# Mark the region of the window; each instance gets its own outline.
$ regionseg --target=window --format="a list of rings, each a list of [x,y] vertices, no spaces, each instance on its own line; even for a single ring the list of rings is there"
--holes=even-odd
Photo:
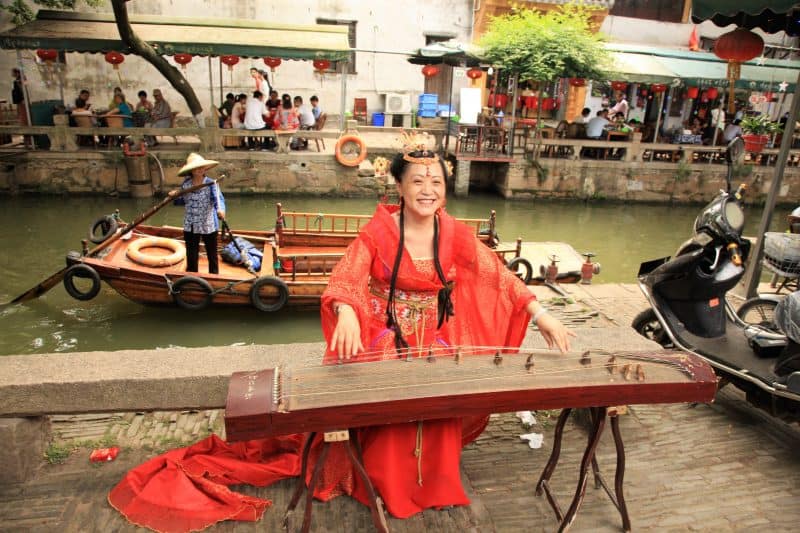
[[[347,20],[341,20],[321,18],[317,18],[316,23],[318,24],[335,25],[344,25],[348,26],[348,43],[351,48],[356,48],[356,29],[357,21]],[[356,67],[356,52],[351,52],[346,72],[349,74],[357,74]],[[338,71],[338,62],[333,62],[330,71]]]
[[[689,13],[685,8],[686,0],[616,0],[613,5],[610,11],[610,15],[677,23],[684,22],[684,15]]]

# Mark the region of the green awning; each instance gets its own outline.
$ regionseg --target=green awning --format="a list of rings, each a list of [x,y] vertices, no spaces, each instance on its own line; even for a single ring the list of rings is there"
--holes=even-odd
[[[655,58],[644,55],[621,52],[611,52],[613,72],[618,73],[627,81],[638,83],[671,83],[677,75],[673,71],[668,69]]]
[[[642,73],[641,69],[649,70],[651,77],[663,76],[664,72],[669,72],[671,77],[670,83],[674,85],[694,85],[702,87],[728,88],[727,71],[727,63],[711,53],[640,45],[617,43],[608,43],[607,47],[615,58],[621,55],[627,57],[637,57],[635,64],[639,70],[629,73],[633,76],[640,75],[646,78],[646,73]],[[759,91],[780,91],[780,85],[785,82],[785,92],[794,92],[800,61],[765,59],[761,65],[756,59],[742,64],[740,78],[736,83],[737,88]],[[629,74],[623,70],[621,74]]]
[[[779,31],[785,31],[792,36],[798,35],[800,31],[800,22],[798,18],[800,14],[800,2],[795,0],[692,0],[692,18],[694,23],[699,23],[705,20],[710,20],[718,26],[724,27],[732,24],[750,29],[755,28],[760,28],[768,33],[775,33]]]
[[[277,57],[287,59],[327,59],[332,61],[346,59],[350,52],[347,26],[331,25],[289,25],[234,19],[203,19],[134,15],[130,17],[133,29],[138,36],[164,55],[183,53],[204,56],[236,55],[242,57]],[[113,14],[93,14],[40,10],[35,20],[0,34],[0,49],[53,49],[69,52],[85,52],[96,53],[114,51],[125,53],[131,51],[121,42]]]

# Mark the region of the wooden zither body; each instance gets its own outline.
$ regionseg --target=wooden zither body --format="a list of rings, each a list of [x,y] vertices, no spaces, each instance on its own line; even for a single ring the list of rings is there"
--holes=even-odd
[[[225,419],[228,441],[236,441],[310,431],[328,431],[384,424],[514,411],[522,409],[556,409],[638,404],[710,402],[715,396],[717,380],[710,366],[696,356],[659,351],[641,352],[593,352],[562,354],[544,350],[521,350],[513,354],[481,349],[448,349],[435,352],[422,352],[390,360],[307,367],[286,366],[233,374],[229,387]]]

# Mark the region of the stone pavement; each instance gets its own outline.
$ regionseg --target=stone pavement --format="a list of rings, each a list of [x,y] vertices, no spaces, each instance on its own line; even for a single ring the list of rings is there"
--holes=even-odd
[[[795,531],[800,520],[800,455],[800,431],[750,407],[738,391],[730,387],[721,390],[714,405],[632,406],[619,422],[626,445],[625,496],[635,530],[672,531],[713,531],[744,530]],[[161,450],[195,441],[211,432],[222,432],[221,413],[217,411],[65,416],[53,418],[53,456],[74,446],[78,448],[61,464],[43,463],[36,478],[26,483],[0,487],[0,531],[126,532],[143,530],[127,523],[106,501],[107,493],[129,469]],[[407,520],[389,520],[395,532],[444,531],[507,532],[556,530],[553,514],[544,498],[535,496],[533,489],[551,448],[556,412],[537,412],[537,424],[527,429],[513,414],[494,415],[486,432],[463,452],[462,473],[472,506],[427,512]],[[635,285],[566,286],[572,300],[556,299],[542,287],[535,290],[554,312],[579,334],[575,348],[606,346],[621,349],[647,346],[628,326],[633,316],[646,306]],[[561,461],[550,483],[565,508],[576,487],[577,470],[587,433],[581,416],[572,416],[566,427]],[[368,511],[347,497],[315,504],[312,531],[370,531],[371,523]],[[257,524],[222,522],[207,531],[278,531],[293,483],[285,481],[267,488],[240,487],[239,491],[272,499],[274,504]],[[572,531],[621,531],[621,520],[607,496],[591,484]],[[118,444],[123,448],[116,461],[97,465],[87,462],[90,448],[106,444]],[[610,435],[606,434],[597,453],[601,469],[613,480],[614,450]],[[544,443],[541,449],[531,449],[518,435],[531,432],[543,433]],[[532,332],[525,342],[536,346],[539,336]]]

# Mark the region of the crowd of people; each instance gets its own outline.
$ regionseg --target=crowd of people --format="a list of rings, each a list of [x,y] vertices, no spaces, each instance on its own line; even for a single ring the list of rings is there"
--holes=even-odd
[[[232,93],[228,93],[225,100],[219,108],[219,123],[222,128],[256,131],[265,130],[311,130],[315,128],[323,115],[318,96],[311,96],[307,105],[301,96],[292,96],[286,93],[279,97],[277,90],[271,89],[268,97],[257,88],[249,98],[244,92],[236,96]],[[277,145],[273,137],[263,137],[255,135],[246,139],[243,145],[252,150],[260,149],[265,150],[275,149]],[[300,150],[308,148],[308,140],[299,136],[291,140],[290,145],[292,149]]]
[[[154,101],[149,101],[147,91],[140,90],[137,95],[138,99],[133,103],[128,100],[120,87],[114,87],[112,99],[105,108],[98,108],[90,101],[91,95],[89,89],[82,89],[74,102],[74,106],[67,111],[74,117],[88,116],[93,126],[107,125],[110,117],[121,117],[123,127],[142,127],[169,128],[172,124],[173,113],[169,104],[164,98],[161,89],[154,89],[152,93]],[[159,142],[152,136],[146,136],[145,141],[149,146],[155,146]],[[78,125],[74,120],[72,125]]]

